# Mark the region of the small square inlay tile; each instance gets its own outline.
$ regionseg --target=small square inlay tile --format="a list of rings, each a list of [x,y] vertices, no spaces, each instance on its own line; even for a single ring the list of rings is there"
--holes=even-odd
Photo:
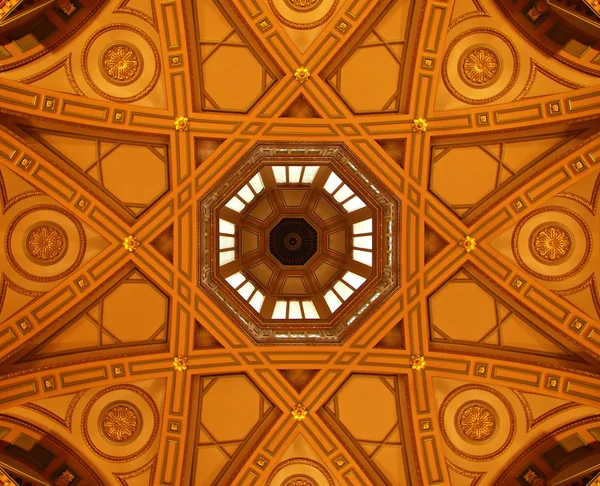
[[[57,99],[53,97],[47,96],[45,96],[43,100],[42,106],[42,110],[47,111],[54,112],[56,108],[57,103]]]
[[[581,333],[587,324],[587,323],[579,318],[575,318],[571,324],[570,325],[571,329],[572,329],[579,334]]]
[[[254,463],[258,468],[263,469],[267,466],[268,462],[263,456],[259,456],[254,462]]]
[[[344,456],[342,455],[340,455],[333,459],[333,462],[337,469],[341,469],[342,468],[348,464],[348,462]]]
[[[116,110],[116,108],[113,112],[112,122],[117,123],[123,123],[125,120],[125,114],[126,112],[122,110]]]
[[[168,424],[168,428],[169,432],[174,433],[179,433],[181,428],[181,422],[174,420],[170,420]]]
[[[511,283],[511,286],[520,291],[524,286],[526,282],[525,280],[518,276],[516,276]]]
[[[181,66],[182,64],[182,55],[180,54],[169,55],[169,62],[171,67]]]
[[[483,364],[477,363],[475,366],[475,375],[483,377],[487,376],[488,370],[488,366],[487,364]]]
[[[476,115],[477,119],[477,122],[478,126],[489,126],[490,122],[489,113],[480,113]]]
[[[75,204],[75,207],[78,209],[82,211],[85,211],[89,204],[89,202],[87,199],[82,196],[81,196],[76,200]]]
[[[32,329],[32,325],[31,324],[27,318],[23,318],[16,322],[19,329],[22,333],[22,334],[26,334],[28,332]]]
[[[425,420],[421,420],[420,423],[420,428],[421,432],[429,432],[433,430],[433,428],[431,420],[427,419]]]
[[[43,390],[46,391],[50,391],[55,389],[55,382],[53,377],[44,377],[43,379],[42,377],[42,382]]]
[[[25,170],[29,169],[33,162],[33,160],[25,155],[22,155],[18,161],[17,166]]]
[[[125,375],[124,368],[124,366],[120,364],[115,364],[117,365],[111,365],[111,369],[113,377],[121,377]]]
[[[521,212],[522,210],[526,208],[526,204],[524,202],[521,198],[519,198],[517,199],[511,203],[512,206],[517,213]]]
[[[562,106],[560,101],[552,101],[547,103],[547,107],[548,115],[551,116],[556,116],[562,114]]]
[[[257,24],[259,28],[262,32],[264,32],[271,28],[272,26],[271,22],[266,18],[260,20]]]
[[[76,286],[79,291],[82,291],[89,286],[89,282],[87,280],[84,276],[81,276],[75,280],[75,284]]]
[[[350,27],[352,25],[344,19],[340,19],[336,25],[336,29],[342,33],[345,34]]]
[[[555,376],[548,376],[547,379],[546,384],[546,388],[556,391],[560,390],[559,389],[560,383],[560,378]]]
[[[431,70],[434,68],[435,64],[435,59],[433,58],[424,56],[422,59],[422,68],[426,69]]]
[[[575,173],[579,173],[587,169],[587,164],[583,161],[584,160],[580,158],[576,160],[572,162],[571,161],[571,166],[575,172]]]

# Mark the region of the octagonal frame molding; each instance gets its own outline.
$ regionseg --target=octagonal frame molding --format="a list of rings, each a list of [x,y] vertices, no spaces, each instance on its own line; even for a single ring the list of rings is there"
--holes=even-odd
[[[198,287],[215,296],[215,301],[232,320],[257,344],[299,344],[303,343],[320,344],[341,343],[365,321],[372,312],[372,303],[376,301],[380,304],[386,301],[401,286],[400,251],[401,201],[385,189],[385,184],[377,179],[352,153],[343,143],[256,142],[242,158],[243,162],[233,171],[218,180],[206,197],[198,201],[198,225],[199,245]],[[217,266],[215,252],[209,253],[214,246],[210,236],[215,234],[216,223],[214,214],[248,180],[264,166],[281,164],[290,165],[295,163],[300,165],[309,164],[333,167],[345,183],[371,207],[376,208],[376,220],[373,225],[380,229],[374,235],[374,244],[383,254],[373,262],[374,277],[350,297],[328,322],[321,320],[296,322],[271,320],[263,321],[234,290],[218,284],[213,277]],[[384,247],[384,238],[389,240],[391,249]],[[378,182],[377,188],[371,181]]]

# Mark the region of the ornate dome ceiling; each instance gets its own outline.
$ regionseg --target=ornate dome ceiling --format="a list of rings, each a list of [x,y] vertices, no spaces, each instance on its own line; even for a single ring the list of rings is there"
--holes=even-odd
[[[594,1],[521,0],[0,0],[0,279],[0,482],[35,485],[206,486],[538,486],[587,484],[600,473],[600,242],[600,114],[600,18]]]

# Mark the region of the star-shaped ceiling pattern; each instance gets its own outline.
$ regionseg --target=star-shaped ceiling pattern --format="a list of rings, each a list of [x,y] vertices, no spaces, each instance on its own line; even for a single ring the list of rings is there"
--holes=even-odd
[[[53,484],[189,485],[526,485],[578,470],[600,449],[600,295],[598,287],[599,102],[600,48],[595,13],[571,8],[568,2],[481,0],[66,0],[12,5],[0,19],[0,231],[5,258],[0,263],[0,468],[7,474]],[[464,237],[476,240],[466,252]]]

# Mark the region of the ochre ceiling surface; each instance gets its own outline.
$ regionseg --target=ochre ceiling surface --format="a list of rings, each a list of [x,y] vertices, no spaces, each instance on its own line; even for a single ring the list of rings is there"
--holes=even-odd
[[[513,0],[0,0],[0,375],[0,474],[30,485],[234,486],[526,486],[587,484],[600,470],[600,82],[600,19],[591,1]]]

